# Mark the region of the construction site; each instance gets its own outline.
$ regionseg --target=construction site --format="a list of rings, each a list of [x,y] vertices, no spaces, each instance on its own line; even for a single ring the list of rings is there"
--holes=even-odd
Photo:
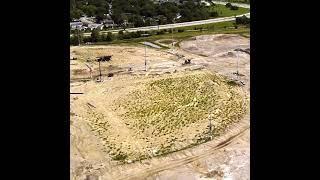
[[[144,42],[137,46],[129,45],[110,45],[74,46],[70,47],[70,152],[71,163],[70,168],[71,179],[82,180],[89,179],[106,180],[110,179],[185,180],[208,179],[250,179],[250,47],[250,38],[235,34],[215,34],[197,36],[181,41],[170,39],[165,39],[154,42]]]

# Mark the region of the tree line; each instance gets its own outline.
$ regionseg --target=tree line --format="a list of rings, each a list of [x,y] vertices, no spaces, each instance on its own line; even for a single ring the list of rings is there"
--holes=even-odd
[[[100,32],[100,30],[96,29],[92,31],[91,36],[83,36],[82,32],[72,34],[70,38],[70,44],[73,45],[78,45],[79,43],[83,44],[88,42],[92,43],[99,42],[111,42],[115,40],[125,40],[134,38],[138,38],[142,37],[142,34],[149,34],[149,36],[156,35],[161,35],[167,33],[171,33],[171,29],[168,30],[166,29],[158,31],[142,31],[130,32],[126,32],[122,30],[119,31],[117,35],[113,34],[114,33],[109,32],[106,34]],[[178,30],[174,30],[172,31],[177,32],[179,33],[184,32],[184,29],[176,29]]]
[[[97,22],[100,22],[104,19],[111,9],[112,13],[112,18],[117,25],[126,26],[129,22],[135,27],[139,27],[143,26],[159,24],[161,25],[170,23],[191,21],[207,19],[210,17],[214,17],[218,16],[218,13],[207,7],[202,3],[200,3],[200,0],[180,0],[181,4],[178,4],[174,2],[165,2],[160,4],[156,3],[152,0],[70,0],[70,20],[79,18],[83,15],[92,16],[96,17]],[[230,9],[235,9],[238,7],[230,5]],[[180,18],[176,18],[178,14],[180,14]],[[212,1],[210,5],[214,5]]]

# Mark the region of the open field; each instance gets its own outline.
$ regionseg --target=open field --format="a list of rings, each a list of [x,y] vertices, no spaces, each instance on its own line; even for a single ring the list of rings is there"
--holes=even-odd
[[[70,61],[71,66],[71,92],[80,92],[84,94],[70,96],[71,126],[71,179],[99,178],[104,179],[202,179],[212,177],[233,177],[237,179],[244,179],[248,178],[249,158],[249,117],[250,57],[248,53],[242,52],[236,53],[234,44],[241,43],[241,48],[250,48],[249,39],[236,35],[221,34],[223,35],[204,35],[183,40],[174,50],[147,48],[147,71],[144,71],[144,54],[145,50],[143,45],[135,46],[104,45],[94,46],[71,47],[71,56],[78,58]],[[104,81],[99,83],[94,80],[98,75],[98,63],[94,61],[97,56],[112,55],[111,61],[102,62],[102,73]],[[238,56],[240,78],[245,82],[245,86],[240,86],[232,80],[236,67]],[[228,138],[236,136],[240,132],[244,132],[244,140],[235,139],[233,144]],[[94,77],[90,78],[86,64],[92,68]],[[185,59],[191,59],[191,64],[183,64]],[[209,120],[211,120],[212,129],[209,133]],[[113,77],[107,77],[109,73],[113,73]],[[231,168],[226,170],[225,165]]]
[[[122,162],[131,162],[155,156],[169,153],[205,142],[210,139],[211,134],[214,137],[224,132],[224,129],[232,123],[236,122],[247,112],[248,104],[247,96],[243,90],[237,86],[232,86],[229,81],[220,77],[207,72],[194,72],[169,75],[157,78],[144,78],[140,77],[140,80],[130,79],[131,82],[126,82],[123,77],[121,81],[115,78],[113,83],[106,83],[105,88],[109,89],[108,93],[87,92],[85,96],[90,98],[90,104],[98,108],[87,108],[87,113],[82,116],[87,119],[92,129],[105,145],[105,150],[110,156],[114,160]],[[211,118],[213,129],[211,133],[208,133],[208,118]],[[131,90],[127,88],[128,83],[136,88]],[[91,83],[86,86],[96,86]],[[117,89],[117,93],[113,92],[113,89]],[[99,108],[101,106],[105,108]]]
[[[224,5],[218,4],[217,3],[214,7],[210,7],[213,9],[210,11],[214,11],[218,12],[220,18],[221,17],[225,17],[234,16],[242,14],[245,14],[250,12],[250,9],[241,7],[237,7],[240,9],[236,10],[231,10]]]
[[[230,21],[226,22],[223,22],[210,24],[200,25],[195,25],[186,27],[176,28],[173,34],[173,38],[178,41],[182,41],[192,37],[207,34],[238,34],[242,35],[246,34],[250,34],[250,28],[249,28],[245,26],[239,26],[236,30],[234,27],[234,21]],[[111,42],[103,42],[93,43],[96,45],[109,45],[113,44],[122,45],[137,45],[142,41],[156,42],[158,40],[168,39],[166,40],[172,39],[172,33],[167,32],[167,33],[159,35],[154,35],[147,37],[136,38],[127,40],[115,40]],[[177,33],[178,29],[184,30],[184,32],[178,32]]]

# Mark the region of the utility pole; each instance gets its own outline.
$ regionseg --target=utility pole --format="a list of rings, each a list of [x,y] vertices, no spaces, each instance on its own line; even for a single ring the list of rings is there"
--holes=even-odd
[[[159,31],[159,27],[160,23],[159,25],[160,20],[158,19],[156,20],[158,28],[158,33]]]
[[[239,58],[240,44],[238,39],[237,44],[238,44],[237,47],[238,45],[237,52],[237,80],[239,80]]]
[[[171,29],[172,33],[172,47],[174,50],[174,46],[173,33],[173,24]]]
[[[79,28],[77,26],[78,34],[77,32],[78,36],[78,46],[80,46],[80,35]]]
[[[147,71],[147,58],[146,60],[147,56],[147,46],[146,48],[147,44],[146,46],[146,41],[144,42],[145,46],[145,64],[144,62],[145,67],[145,71]],[[141,36],[146,37],[150,34],[141,34]]]
[[[239,48],[237,51],[237,74],[239,80]]]
[[[212,128],[211,117],[210,114],[208,120],[209,118],[209,134],[211,141],[212,139]]]
[[[100,79],[99,79],[101,83],[102,79],[101,66],[100,64],[101,62],[99,59],[98,63],[99,61],[99,73]]]

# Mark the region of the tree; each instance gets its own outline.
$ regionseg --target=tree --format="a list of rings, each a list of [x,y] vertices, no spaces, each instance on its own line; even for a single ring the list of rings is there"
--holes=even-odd
[[[75,37],[74,33],[70,38],[70,44],[73,45],[78,45],[78,40],[76,35]]]
[[[85,7],[84,12],[87,16],[95,16],[97,9],[97,7],[92,5],[89,5]]]
[[[244,15],[241,17],[236,17],[236,24],[241,24],[246,25],[250,24],[250,19]]]
[[[104,18],[105,20],[105,17],[107,16],[103,15],[107,13],[105,8],[103,7],[98,7],[96,10],[96,18],[98,22],[101,22]]]
[[[73,33],[72,36],[70,38],[70,44],[73,45],[79,45],[79,40],[81,44],[85,41],[84,40],[83,33],[80,33],[78,36],[77,31],[74,35]]]
[[[129,21],[130,23],[131,21],[134,25],[134,27],[140,27],[144,26],[144,22],[142,16],[138,15],[132,15],[134,16],[130,16]]]
[[[118,33],[118,39],[122,40],[124,35],[123,29],[122,31],[121,29]]]
[[[78,19],[82,16],[80,15],[83,15],[83,12],[82,11],[78,9],[73,9],[75,10],[71,10],[70,13],[70,20],[77,19]]]
[[[97,42],[101,41],[101,37],[99,29],[94,29],[91,34],[91,41],[93,42]]]
[[[158,24],[161,25],[168,23],[167,22],[167,18],[163,15],[159,15],[158,18]]]

